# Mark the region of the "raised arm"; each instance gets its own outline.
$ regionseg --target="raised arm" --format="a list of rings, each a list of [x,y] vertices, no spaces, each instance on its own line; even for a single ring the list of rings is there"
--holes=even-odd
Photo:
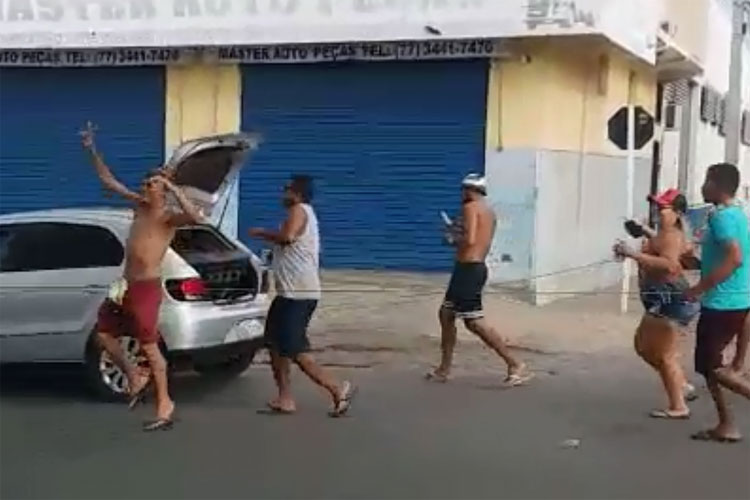
[[[158,177],[164,184],[165,188],[171,192],[179,203],[182,213],[170,214],[168,217],[168,223],[173,226],[177,227],[186,225],[207,223],[207,221],[199,209],[191,202],[180,188],[174,184],[166,177]]]
[[[115,177],[108,166],[104,162],[97,150],[95,145],[94,134],[91,124],[89,123],[86,130],[81,132],[82,142],[83,147],[87,152],[101,182],[106,189],[136,203],[140,203],[144,201],[143,197],[137,193],[129,189],[119,181]]]

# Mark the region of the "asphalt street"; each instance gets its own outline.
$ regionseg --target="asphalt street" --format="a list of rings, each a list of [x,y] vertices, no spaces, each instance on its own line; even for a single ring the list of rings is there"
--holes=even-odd
[[[293,379],[299,398],[299,413],[294,416],[269,416],[256,413],[273,389],[266,366],[254,366],[240,378],[229,381],[211,380],[187,373],[174,379],[180,421],[172,431],[146,435],[140,431],[141,421],[150,416],[147,406],[129,414],[121,405],[96,403],[86,397],[73,370],[55,368],[2,370],[1,416],[1,498],[118,498],[141,499],[202,498],[416,498],[737,499],[750,497],[750,442],[730,445],[692,442],[688,434],[714,422],[706,392],[695,404],[691,421],[655,421],[644,416],[662,401],[655,377],[633,358],[582,360],[557,372],[541,373],[530,387],[507,390],[489,373],[470,374],[440,386],[423,381],[418,368],[337,371],[357,382],[361,389],[350,417],[335,420],[326,417],[327,401],[298,373]],[[750,403],[734,399],[742,430],[750,435]],[[579,447],[562,445],[565,440],[579,440]]]

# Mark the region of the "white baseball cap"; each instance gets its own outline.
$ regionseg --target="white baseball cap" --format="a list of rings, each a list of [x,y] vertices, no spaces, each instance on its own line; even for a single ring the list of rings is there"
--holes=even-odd
[[[462,187],[476,190],[486,197],[487,194],[487,182],[485,177],[479,174],[474,173],[470,173],[463,179],[462,183]]]

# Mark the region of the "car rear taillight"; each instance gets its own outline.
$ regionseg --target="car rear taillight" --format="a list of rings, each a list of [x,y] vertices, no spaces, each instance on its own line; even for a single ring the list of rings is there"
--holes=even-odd
[[[168,280],[166,284],[168,291],[173,298],[183,301],[195,301],[207,299],[207,288],[205,282],[200,278],[186,278],[188,279],[174,280]]]

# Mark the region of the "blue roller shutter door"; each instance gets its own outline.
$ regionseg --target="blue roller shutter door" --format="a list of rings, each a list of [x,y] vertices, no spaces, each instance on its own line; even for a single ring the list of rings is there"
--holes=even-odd
[[[163,161],[165,92],[164,67],[139,67],[111,68],[0,68],[0,213],[64,207],[118,205],[123,203],[105,195],[93,170],[81,148],[78,132],[88,119],[100,126],[98,146],[118,177],[132,187],[137,187],[143,174]]]
[[[321,222],[322,264],[328,268],[393,269],[428,271],[450,269],[453,250],[442,244],[439,211],[455,212],[460,209],[459,182],[467,172],[483,171],[487,82],[487,61],[443,61],[433,62],[361,63],[334,65],[262,65],[246,67],[243,72],[243,129],[263,132],[266,141],[243,174],[240,190],[240,232],[251,226],[274,226],[284,214],[279,202],[282,185],[292,172],[312,174],[316,182],[315,206]]]

